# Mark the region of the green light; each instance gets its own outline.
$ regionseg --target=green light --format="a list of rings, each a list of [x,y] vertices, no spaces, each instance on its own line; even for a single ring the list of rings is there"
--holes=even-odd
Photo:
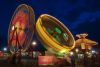
[[[61,42],[61,40],[58,35],[54,35],[54,38],[59,42]]]
[[[61,34],[63,32],[57,27],[56,26],[55,31],[59,34]]]
[[[49,28],[47,28],[48,33],[52,34],[54,32]]]
[[[63,33],[63,38],[66,40],[68,40],[68,35],[65,33]]]

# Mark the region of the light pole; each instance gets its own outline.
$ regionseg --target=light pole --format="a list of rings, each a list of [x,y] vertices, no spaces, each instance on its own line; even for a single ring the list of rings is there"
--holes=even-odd
[[[32,45],[33,49],[37,46],[37,41],[34,40],[32,43]],[[33,50],[32,51],[32,59],[33,57]]]
[[[75,67],[75,59],[74,52],[70,52],[71,58],[71,63],[72,67]]]

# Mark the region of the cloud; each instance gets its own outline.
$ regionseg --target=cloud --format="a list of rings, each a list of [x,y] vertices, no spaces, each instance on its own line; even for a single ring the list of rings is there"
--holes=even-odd
[[[81,13],[79,17],[78,17],[76,21],[71,24],[71,28],[73,29],[77,28],[80,24],[86,24],[88,21],[88,23],[92,23],[96,21],[97,18],[100,18],[100,11],[96,11],[98,12],[85,12]]]

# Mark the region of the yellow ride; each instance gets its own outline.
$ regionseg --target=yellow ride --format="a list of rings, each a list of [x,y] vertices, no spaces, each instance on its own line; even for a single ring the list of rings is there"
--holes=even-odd
[[[42,14],[44,15],[41,15],[38,19],[36,23],[36,30],[38,37],[42,44],[46,47],[48,51],[52,52],[51,53],[58,54],[61,53],[59,54],[64,54],[69,53],[69,51],[73,49],[75,46],[75,41],[73,36],[67,27],[62,23],[54,17],[47,14]]]

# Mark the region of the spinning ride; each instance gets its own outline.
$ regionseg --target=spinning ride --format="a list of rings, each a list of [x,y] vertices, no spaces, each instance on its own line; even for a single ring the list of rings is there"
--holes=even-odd
[[[67,27],[65,27],[65,25],[55,18],[54,17],[47,14],[44,14],[40,16],[37,21],[36,25],[36,29],[38,37],[41,42],[47,49],[49,51],[55,54],[60,54],[58,53],[63,54],[70,52],[69,51],[73,49],[75,45],[75,41],[73,36],[70,31],[69,31]]]

